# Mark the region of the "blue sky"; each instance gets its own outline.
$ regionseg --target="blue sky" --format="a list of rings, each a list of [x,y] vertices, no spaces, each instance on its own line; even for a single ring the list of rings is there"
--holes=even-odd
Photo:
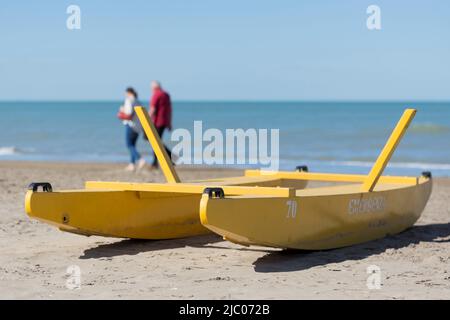
[[[2,1],[0,11],[0,100],[58,100],[121,99],[123,90],[128,85],[134,85],[143,97],[148,97],[150,79],[159,79],[176,100],[450,100],[450,4],[449,0],[435,1],[373,1],[356,0],[330,1],[240,0],[214,1],[208,0],[120,1],[67,1],[56,0],[52,1]],[[382,31],[369,31],[366,27],[366,9],[371,3],[381,7]],[[71,3],[81,7],[81,30],[70,31],[66,27],[66,9]]]

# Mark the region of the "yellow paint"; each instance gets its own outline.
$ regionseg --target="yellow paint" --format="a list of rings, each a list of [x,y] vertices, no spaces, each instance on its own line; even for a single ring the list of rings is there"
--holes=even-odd
[[[367,179],[367,175],[345,174],[322,173],[306,172],[289,172],[281,171],[277,172],[260,170],[245,170],[245,176],[250,177],[256,177],[267,176],[272,178],[289,179],[300,179],[308,181],[338,182],[343,182],[362,183]],[[417,183],[417,177],[389,176],[381,176],[379,181],[383,183],[413,184]]]
[[[135,111],[141,123],[143,129],[153,149],[158,160],[163,173],[168,183],[176,183],[181,182],[177,174],[170,158],[165,149],[163,144],[149,115],[145,108],[138,106],[135,107]]]
[[[219,187],[224,190],[225,194],[234,195],[262,195],[269,196],[288,197],[296,192],[294,189],[277,187],[245,186],[225,186],[218,184],[197,184],[181,183],[173,184],[143,183],[104,182],[89,181],[85,183],[87,189],[101,189],[112,190],[135,191],[146,191],[158,193],[185,194],[202,194],[205,188]]]
[[[271,177],[242,177],[205,180],[188,183],[133,183],[111,182],[86,182],[85,190],[72,190],[49,192],[36,192],[28,191],[25,200],[25,208],[29,216],[55,226],[62,231],[83,235],[98,235],[114,237],[145,239],[170,239],[204,234],[210,231],[202,226],[199,219],[199,204],[203,190],[207,187],[222,187],[227,194],[233,195],[246,194],[277,197],[288,197],[293,195],[295,190],[305,188],[307,181],[297,179],[279,179]]]
[[[255,196],[225,196],[225,198],[210,198],[206,195],[202,195],[200,207],[200,220],[204,226],[228,240],[245,245],[254,245],[284,248],[311,250],[329,249],[347,246],[378,239],[390,234],[395,234],[409,228],[416,222],[424,208],[430,195],[432,186],[431,179],[421,178],[418,184],[378,184],[373,192],[362,192],[357,184],[349,185],[298,190],[296,196],[287,198]]]
[[[177,193],[167,193],[161,194],[149,192],[100,190],[80,190],[78,191],[44,192],[36,192],[28,191],[26,197],[26,210],[29,216],[57,227],[64,231],[88,235],[99,235],[104,236],[143,239],[163,239],[178,238],[204,234],[210,232],[199,223],[198,208],[201,195],[197,194],[181,196]],[[67,216],[67,222],[64,222],[63,218]]]
[[[361,190],[371,192],[374,188],[391,157],[408,127],[414,117],[416,113],[416,109],[406,109],[403,114],[385,145],[378,158],[372,168],[363,185]]]

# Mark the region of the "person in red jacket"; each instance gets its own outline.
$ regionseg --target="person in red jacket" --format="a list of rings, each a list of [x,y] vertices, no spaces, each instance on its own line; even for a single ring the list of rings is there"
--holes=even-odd
[[[157,81],[151,81],[151,89],[153,93],[150,103],[150,116],[161,139],[165,130],[165,129],[172,130],[172,126],[171,122],[172,118],[172,107],[171,102],[170,95],[162,89],[161,84]],[[152,168],[158,168],[157,159],[154,153],[153,154],[154,159],[152,164]],[[172,156],[171,151],[164,145],[165,148],[170,158]]]

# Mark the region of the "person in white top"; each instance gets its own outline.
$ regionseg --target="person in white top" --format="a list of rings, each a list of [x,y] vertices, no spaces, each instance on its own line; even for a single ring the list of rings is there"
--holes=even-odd
[[[126,145],[130,153],[130,162],[125,169],[127,171],[133,171],[142,169],[145,165],[145,161],[137,150],[136,146],[137,140],[142,129],[139,121],[136,114],[135,115],[134,107],[140,105],[137,92],[132,88],[130,87],[126,89],[125,100],[124,104],[119,108],[118,118],[121,119],[125,127],[125,131]]]

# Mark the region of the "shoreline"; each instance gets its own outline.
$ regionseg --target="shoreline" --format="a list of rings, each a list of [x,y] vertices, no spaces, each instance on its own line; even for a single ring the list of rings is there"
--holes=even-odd
[[[140,174],[123,172],[124,164],[0,161],[0,295],[0,299],[181,299],[414,299],[450,299],[450,222],[450,178],[435,178],[433,192],[422,216],[413,228],[394,236],[346,248],[324,251],[294,252],[258,247],[245,247],[230,243],[213,234],[204,236],[173,240],[147,241],[81,236],[62,232],[46,224],[28,218],[24,211],[24,197],[28,184],[33,181],[49,181],[57,189],[82,189],[86,180],[161,182],[165,180],[159,171],[144,171]],[[177,167],[182,180],[190,180],[239,175],[239,169],[189,168]],[[367,268],[374,265],[381,267],[381,290],[369,290],[367,286]],[[78,266],[81,271],[81,289],[71,290],[66,287],[68,277],[67,268],[71,266]]]
[[[116,169],[123,168],[127,165],[127,162],[114,162],[74,161],[50,161],[18,160],[0,160],[0,168],[3,167],[17,166],[18,167],[27,167],[28,164],[34,167],[40,167],[44,168],[53,167],[64,167],[68,166],[71,167],[88,166],[96,168],[100,168],[109,167],[112,169]],[[241,172],[245,170],[245,169],[234,168],[218,167],[203,165],[194,165],[190,166],[184,165],[176,166],[177,170],[186,171],[218,171]]]
[[[33,167],[40,167],[44,168],[53,167],[57,168],[60,167],[75,167],[82,166],[94,168],[103,168],[108,167],[112,169],[119,169],[126,166],[128,162],[114,161],[106,161],[102,162],[90,161],[70,161],[36,160],[0,160],[0,168],[10,166],[25,167],[30,165]],[[202,172],[204,171],[229,173],[234,172],[234,174],[241,174],[248,169],[260,169],[258,168],[245,168],[229,167],[217,165],[202,165],[195,164],[191,165],[177,165],[175,169],[182,171],[195,171]],[[450,176],[444,175],[435,175],[433,169],[422,168],[423,171],[430,171],[433,175],[433,179],[450,179]],[[400,174],[393,174],[385,173],[382,175],[405,176],[420,176],[420,169],[416,175]],[[350,170],[347,172],[337,170],[339,171],[325,171],[329,173],[337,173],[360,174],[362,173],[354,173]],[[294,171],[294,166],[291,170],[287,169],[281,169],[278,171]],[[304,165],[308,165],[308,161],[306,161]],[[407,167],[403,167],[403,169],[408,169]]]

